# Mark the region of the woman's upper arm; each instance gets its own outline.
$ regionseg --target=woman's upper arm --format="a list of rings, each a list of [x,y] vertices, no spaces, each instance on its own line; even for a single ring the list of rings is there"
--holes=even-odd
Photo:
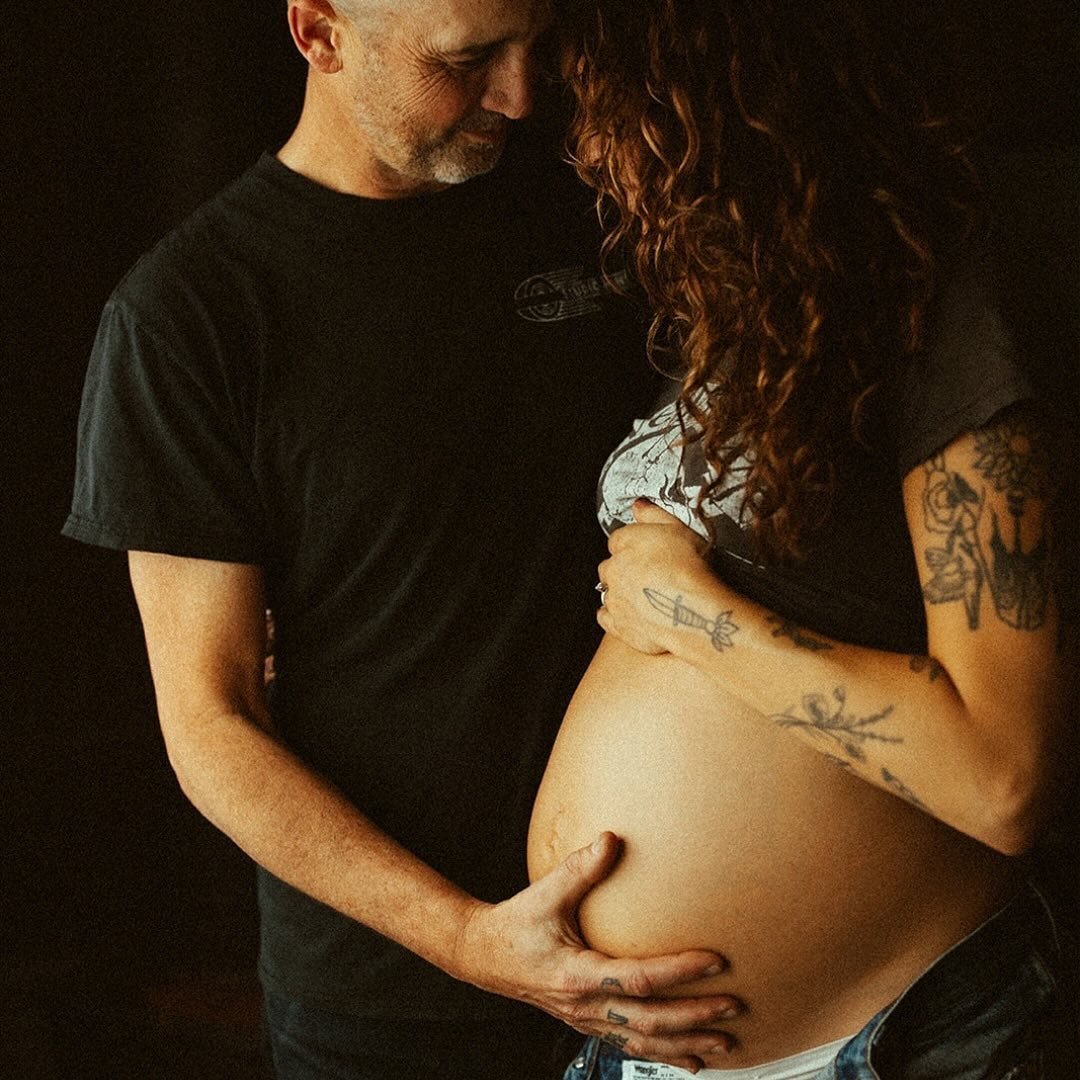
[[[1063,733],[1065,660],[1060,644],[1053,569],[1056,527],[1051,512],[1055,471],[1068,466],[1051,455],[1049,434],[1032,411],[1018,406],[997,415],[983,428],[962,434],[904,478],[905,507],[925,602],[930,654],[952,679],[971,724],[1017,767],[1021,786],[1044,787]]]

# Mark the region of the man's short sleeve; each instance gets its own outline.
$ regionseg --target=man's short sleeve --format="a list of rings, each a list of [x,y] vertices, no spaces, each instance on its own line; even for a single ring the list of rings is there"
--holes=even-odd
[[[190,347],[179,349],[143,324],[128,306],[114,298],[104,311],[93,348],[82,403],[73,507],[62,532],[73,539],[120,550],[142,550],[234,562],[260,562],[264,544],[263,513],[251,467],[241,408],[220,354],[209,342],[202,356],[184,356]]]

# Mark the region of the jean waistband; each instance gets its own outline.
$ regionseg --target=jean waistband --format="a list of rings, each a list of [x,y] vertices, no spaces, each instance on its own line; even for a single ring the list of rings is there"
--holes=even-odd
[[[1055,921],[1043,896],[1029,883],[1003,908],[941,956],[901,996],[868,1024],[865,1030],[875,1044],[884,1038],[893,1044],[906,1041],[917,1032],[969,1014],[973,1000],[996,1000],[1017,982],[1018,972],[1039,970],[1038,983],[1052,988],[1060,979],[1061,951]]]
[[[1008,977],[1014,969],[1034,952],[1038,953],[1051,971],[1058,969],[1061,954],[1056,925],[1045,900],[1033,885],[1027,884],[1012,900],[969,935],[945,952],[920,980],[921,985],[936,997],[942,994],[947,996],[954,969],[963,969],[965,986],[995,984]]]

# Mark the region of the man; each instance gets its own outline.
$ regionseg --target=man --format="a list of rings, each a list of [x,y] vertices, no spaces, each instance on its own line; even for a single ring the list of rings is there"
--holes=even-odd
[[[294,136],[165,239],[125,279],[105,309],[87,381],[71,537],[128,551],[167,747],[181,786],[197,807],[260,864],[261,965],[276,1072],[286,1078],[524,1080],[558,1074],[555,1017],[649,1056],[687,1064],[719,1042],[727,998],[648,1000],[716,967],[719,957],[699,952],[641,960],[611,960],[584,948],[574,928],[578,901],[614,867],[619,845],[609,834],[527,889],[522,848],[533,793],[563,708],[593,645],[590,588],[600,549],[588,502],[602,459],[648,396],[637,321],[601,281],[593,219],[567,172],[510,128],[532,110],[536,44],[551,18],[546,0],[290,0],[289,28],[310,69],[304,108]],[[277,674],[270,703],[263,688],[264,608],[275,610]]]

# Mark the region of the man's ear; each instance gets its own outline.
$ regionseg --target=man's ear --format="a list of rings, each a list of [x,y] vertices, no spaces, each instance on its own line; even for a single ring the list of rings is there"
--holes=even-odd
[[[329,0],[290,0],[288,12],[289,27],[294,42],[313,70],[326,74],[336,73],[341,67],[340,49],[341,23],[342,17]]]

